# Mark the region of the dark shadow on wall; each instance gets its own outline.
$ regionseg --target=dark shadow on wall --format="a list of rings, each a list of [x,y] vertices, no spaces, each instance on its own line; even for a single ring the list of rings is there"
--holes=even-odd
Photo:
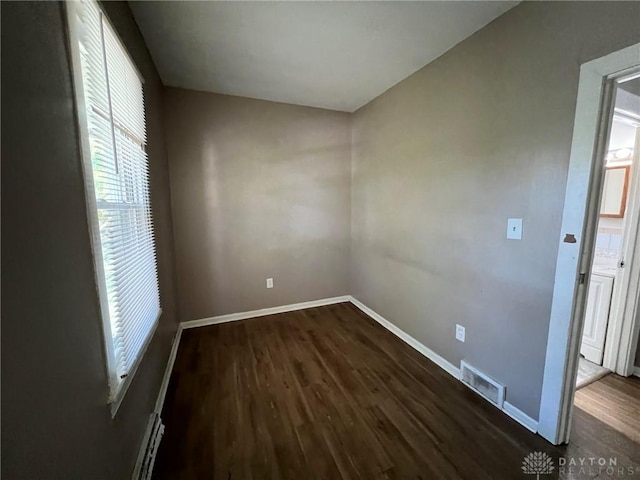
[[[66,20],[63,5],[57,2],[1,2],[2,40],[2,457],[2,478],[117,479],[130,478],[146,425],[155,402],[176,328],[173,244],[166,154],[163,129],[160,80],[126,3],[107,3],[104,8],[145,78],[148,144],[162,310],[159,328],[114,419],[107,404],[108,385],[103,355],[102,327],[96,290],[78,143],[71,74],[65,34]]]

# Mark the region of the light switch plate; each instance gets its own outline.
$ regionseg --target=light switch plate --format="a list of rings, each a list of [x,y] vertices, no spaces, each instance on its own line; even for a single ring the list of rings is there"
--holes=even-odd
[[[507,239],[522,240],[523,221],[521,218],[507,218]]]
[[[465,342],[465,327],[458,324],[456,324],[456,339],[462,342]]]
[[[266,286],[268,289],[273,288],[273,278],[267,278],[266,281]]]

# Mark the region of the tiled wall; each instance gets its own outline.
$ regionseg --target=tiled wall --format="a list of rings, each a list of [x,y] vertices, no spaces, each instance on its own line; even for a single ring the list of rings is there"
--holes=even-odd
[[[594,264],[598,265],[615,266],[621,254],[623,237],[624,218],[605,218],[599,220],[594,259]]]

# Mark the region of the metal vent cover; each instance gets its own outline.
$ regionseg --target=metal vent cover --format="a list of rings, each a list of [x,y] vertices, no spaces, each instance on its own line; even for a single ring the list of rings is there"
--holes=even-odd
[[[165,428],[158,413],[153,413],[149,421],[143,442],[143,448],[140,453],[134,472],[133,480],[151,480],[152,473],[158,448]]]
[[[506,387],[494,380],[465,361],[461,361],[461,381],[470,388],[490,402],[502,410],[504,400]]]

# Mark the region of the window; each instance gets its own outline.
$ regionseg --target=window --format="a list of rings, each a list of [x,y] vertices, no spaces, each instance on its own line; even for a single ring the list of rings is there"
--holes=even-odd
[[[104,331],[112,408],[114,414],[155,329],[161,314],[149,187],[143,84],[140,75],[98,4],[92,0],[66,2],[83,157],[88,213]]]

